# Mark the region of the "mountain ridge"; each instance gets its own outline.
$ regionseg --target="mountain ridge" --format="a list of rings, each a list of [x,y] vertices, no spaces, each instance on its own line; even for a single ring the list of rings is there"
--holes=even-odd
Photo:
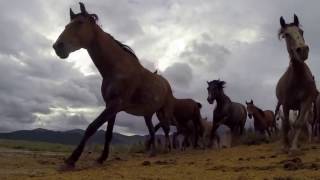
[[[80,141],[85,131],[81,129],[75,129],[64,131],[57,131],[40,128],[30,130],[21,130],[10,132],[0,133],[0,139],[23,140],[32,141],[36,141],[52,143],[56,143],[70,145],[77,145]],[[128,136],[118,133],[113,133],[113,137],[111,143],[111,144],[116,145],[129,145],[145,141],[145,136],[136,135],[132,136]],[[90,139],[88,143],[99,144],[104,144],[105,134],[105,130],[98,130]]]

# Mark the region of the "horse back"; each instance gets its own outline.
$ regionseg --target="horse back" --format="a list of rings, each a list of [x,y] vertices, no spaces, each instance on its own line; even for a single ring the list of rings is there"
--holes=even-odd
[[[130,97],[130,99],[128,107],[125,111],[128,113],[136,115],[141,115],[152,114],[156,112],[163,111],[166,115],[164,116],[172,116],[173,112],[174,100],[171,87],[168,81],[163,77],[159,75],[153,73],[147,70],[142,71],[137,80],[133,79],[130,81],[136,81],[135,86],[131,86],[130,88],[135,89],[133,93]]]
[[[174,116],[181,121],[187,121],[193,119],[199,119],[200,122],[199,116],[200,112],[200,107],[197,102],[192,99],[175,99],[174,102]]]

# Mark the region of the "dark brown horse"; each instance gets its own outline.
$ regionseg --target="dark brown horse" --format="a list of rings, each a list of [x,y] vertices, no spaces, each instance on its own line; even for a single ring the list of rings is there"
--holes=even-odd
[[[271,136],[271,132],[272,130],[276,131],[276,122],[274,113],[270,110],[266,110],[264,111],[256,106],[253,102],[252,99],[250,102],[246,102],[248,115],[249,118],[254,120],[254,127],[256,132],[260,132],[262,134],[268,133],[269,137]]]
[[[102,163],[107,159],[109,152],[109,145],[112,138],[113,127],[115,122],[116,116],[118,112],[123,111],[136,116],[144,116],[144,118],[150,134],[151,155],[154,154],[155,139],[154,134],[154,128],[151,119],[153,114],[156,113],[159,120],[164,128],[168,146],[169,144],[169,121],[173,115],[173,97],[171,88],[167,80],[160,76],[154,74],[142,66],[131,48],[114,39],[111,35],[103,31],[100,26],[96,23],[98,16],[94,14],[89,14],[86,10],[84,5],[80,3],[81,13],[75,14],[70,8],[70,22],[65,28],[53,46],[56,53],[60,58],[67,58],[69,54],[81,48],[86,49],[101,75],[103,77],[101,91],[105,104],[105,108],[101,114],[89,125],[80,143],[70,156],[65,162],[66,168],[70,168],[74,167],[82,152],[88,139],[106,122],[108,122],[104,149],[101,155],[97,160],[98,163]]]
[[[303,35],[303,30],[301,29],[298,17],[294,14],[294,23],[286,24],[285,20],[281,16],[280,21],[281,28],[279,32],[279,36],[285,39],[290,59],[289,67],[279,80],[276,89],[276,95],[278,100],[277,109],[281,105],[283,106],[284,118],[282,122],[283,134],[283,150],[292,154],[299,153],[298,146],[298,139],[300,135],[302,129],[312,109],[312,104],[315,99],[317,95],[317,91],[314,79],[312,74],[305,61],[308,57],[309,52],[309,48],[306,44]],[[298,110],[299,114],[297,119],[294,124],[294,136],[290,146],[289,136],[288,134],[290,129],[289,118],[289,110]]]
[[[198,146],[198,137],[202,137],[203,129],[201,122],[201,117],[200,110],[202,106],[201,104],[197,102],[192,99],[175,99],[174,102],[174,108],[173,115],[174,113],[174,118],[171,122],[170,120],[172,126],[176,126],[177,130],[173,137],[173,142],[175,142],[175,137],[181,133],[184,137],[183,144],[183,148],[185,148],[187,142],[191,137],[193,140],[193,146],[196,147]],[[157,131],[160,127],[160,123],[155,126],[155,131]]]
[[[245,106],[241,104],[236,102],[232,102],[228,96],[224,93],[224,85],[227,84],[223,81],[218,80],[214,80],[206,83],[208,83],[208,96],[207,100],[209,104],[213,104],[215,100],[217,102],[215,110],[214,108],[213,120],[213,124],[211,134],[211,141],[212,141],[215,135],[216,131],[220,124],[224,124],[230,128],[232,133],[232,135],[241,135],[243,132],[246,120],[247,114],[247,112]]]

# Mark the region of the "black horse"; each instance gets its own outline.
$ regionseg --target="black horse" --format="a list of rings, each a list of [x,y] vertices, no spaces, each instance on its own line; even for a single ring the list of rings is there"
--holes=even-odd
[[[217,128],[222,124],[228,126],[231,130],[233,136],[236,135],[242,135],[244,128],[246,120],[247,114],[246,108],[245,106],[241,104],[236,102],[232,102],[229,97],[225,94],[223,89],[226,82],[218,80],[214,80],[210,82],[206,82],[208,83],[208,96],[207,100],[209,104],[213,104],[215,100],[217,103],[216,107],[214,110],[213,121],[213,125],[210,137],[210,139],[211,143],[215,135]]]

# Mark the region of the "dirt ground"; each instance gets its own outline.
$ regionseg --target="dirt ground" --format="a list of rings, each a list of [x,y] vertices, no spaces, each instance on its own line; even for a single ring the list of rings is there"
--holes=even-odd
[[[279,143],[248,146],[240,146],[227,149],[215,150],[188,150],[184,152],[176,151],[170,153],[157,155],[156,157],[150,158],[145,154],[121,154],[113,155],[104,165],[100,166],[95,165],[94,160],[99,154],[84,154],[77,165],[76,170],[65,172],[60,172],[58,170],[64,159],[68,154],[61,153],[37,152],[0,148],[0,179],[88,179],[134,179],[149,180],[156,179],[160,180],[169,179],[221,179],[240,179],[238,180],[253,179],[288,180],[295,179],[320,179],[320,144],[315,144],[305,145],[303,148],[304,155],[297,157],[288,157],[288,155],[279,153]]]

